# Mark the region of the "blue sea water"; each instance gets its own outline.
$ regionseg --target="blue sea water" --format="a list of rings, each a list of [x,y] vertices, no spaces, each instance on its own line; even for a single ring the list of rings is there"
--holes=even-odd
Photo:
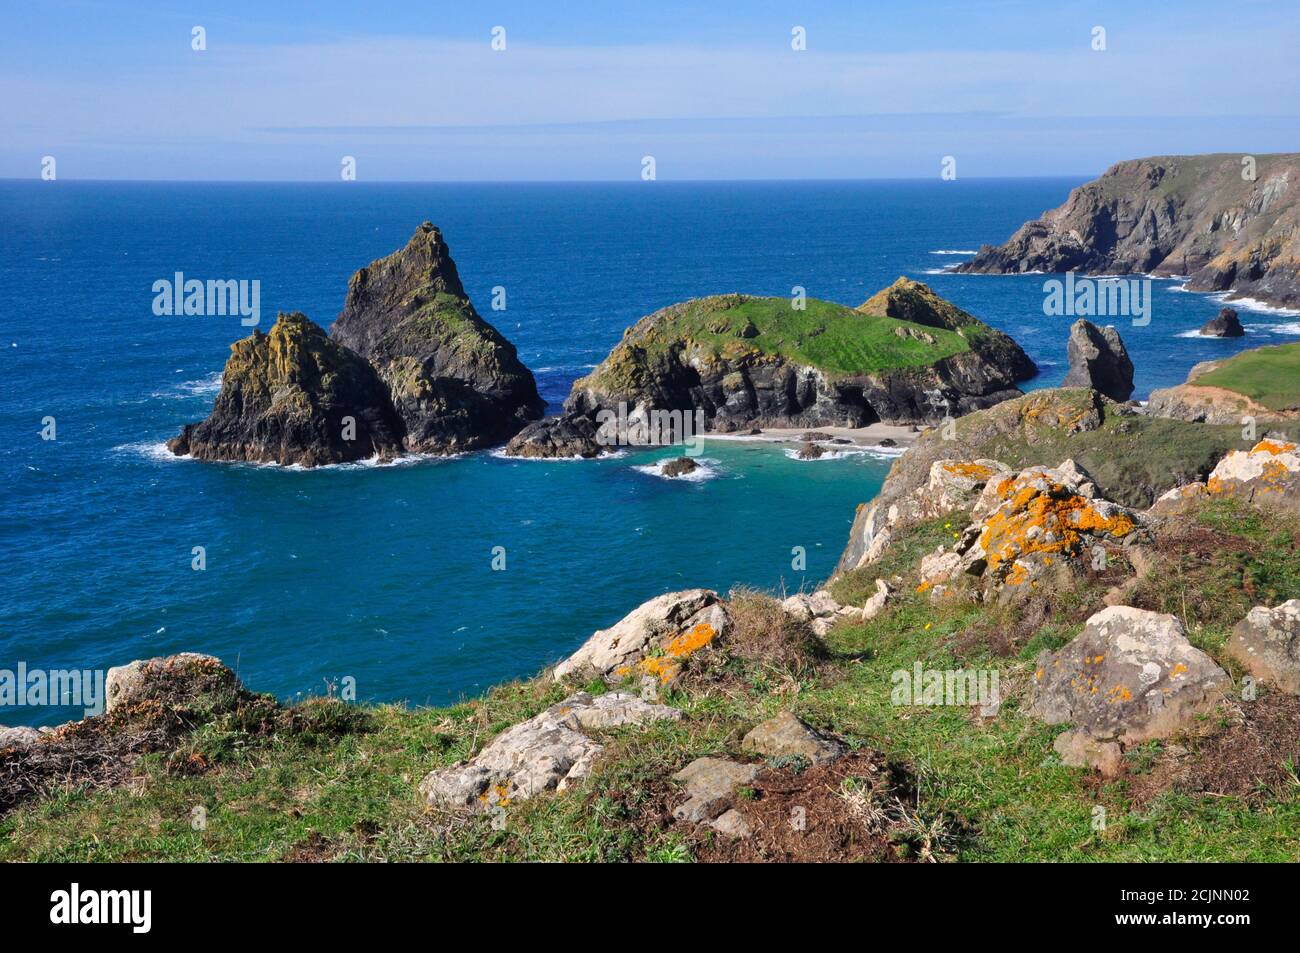
[[[298,309],[327,326],[341,309],[348,278],[358,267],[401,246],[423,219],[440,224],[478,309],[515,342],[553,408],[638,317],[679,299],[730,291],[785,295],[801,284],[810,295],[855,305],[900,275],[912,276],[1018,339],[1044,371],[1029,387],[1052,386],[1064,377],[1067,319],[1043,316],[1043,276],[960,276],[936,272],[1063,200],[1077,179],[934,182],[322,185],[0,182],[0,668],[93,669],[182,650],[210,652],[232,664],[252,688],[291,698],[354,677],[361,699],[437,705],[537,671],[657,592],[694,586],[802,587],[826,578],[838,558],[856,505],[876,493],[890,461],[867,455],[798,463],[770,445],[713,442],[706,451],[709,479],[673,483],[639,470],[655,453],[591,462],[511,461],[491,453],[381,467],[358,465],[309,471],[176,460],[161,442],[208,413],[231,342],[247,335],[237,317],[157,317],[152,313],[153,281],[173,276],[260,280],[264,329],[279,309]],[[1188,338],[1221,304],[1157,281],[1150,326],[1117,322],[1137,365],[1138,395],[1181,381],[1192,363],[1300,335],[1300,316],[1242,309],[1249,334],[1242,342]],[[0,709],[4,724],[52,724],[81,714],[65,707]],[[507,289],[505,312],[488,309],[494,286]],[[190,568],[194,546],[206,547],[207,570]],[[807,550],[807,570],[792,570],[792,548]],[[46,416],[56,419],[57,441],[40,439]],[[506,570],[491,568],[497,546],[506,548]]]

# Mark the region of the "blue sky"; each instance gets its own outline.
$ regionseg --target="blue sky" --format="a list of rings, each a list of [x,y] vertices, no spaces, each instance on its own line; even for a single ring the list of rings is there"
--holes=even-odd
[[[956,156],[959,176],[1092,175],[1118,159],[1173,152],[1295,152],[1300,121],[1300,14],[1293,0],[1218,2],[932,2],[570,3],[158,2],[109,3],[92,0],[4,1],[0,45],[0,177],[36,178],[43,155],[56,156],[60,179],[338,180],[342,155],[355,156],[358,180],[636,180],[645,154],[656,157],[658,179],[937,177],[942,156]],[[791,28],[806,29],[807,50],[791,50]],[[191,29],[206,29],[207,50],[191,50]],[[506,50],[490,49],[494,26],[505,27]],[[1090,48],[1096,25],[1106,29],[1106,50]]]

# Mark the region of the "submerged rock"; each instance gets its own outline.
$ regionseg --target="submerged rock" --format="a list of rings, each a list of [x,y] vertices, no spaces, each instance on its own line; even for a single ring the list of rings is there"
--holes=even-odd
[[[1050,724],[1071,724],[1075,728],[1057,738],[1056,749],[1068,763],[1086,763],[1115,774],[1123,748],[1155,738],[1165,738],[1194,725],[1197,716],[1215,708],[1232,681],[1209,656],[1190,644],[1176,616],[1116,605],[1089,618],[1082,634],[1057,652],[1044,651],[1037,660],[1028,712]]]
[[[630,693],[614,692],[596,696],[581,692],[567,698],[534,717],[505,730],[471,760],[431,772],[420,784],[420,792],[431,806],[501,808],[549,790],[563,790],[588,775],[603,746],[586,732],[681,717],[680,710],[647,702]]]
[[[1134,390],[1134,367],[1116,328],[1110,327],[1101,328],[1081,318],[1072,325],[1068,343],[1069,370],[1063,383],[1064,387],[1091,387],[1118,403],[1128,400]]]
[[[689,457],[683,456],[664,463],[660,471],[663,476],[672,478],[694,473],[698,468],[697,462]]]
[[[361,356],[327,337],[324,331],[301,313],[281,314],[268,334],[256,329],[250,337],[234,343],[223,373],[221,388],[209,417],[200,423],[187,425],[167,446],[174,454],[206,460],[244,461],[315,466],[393,455],[401,450],[403,427],[377,374]]]
[[[331,329],[332,337],[372,362],[391,391],[392,400],[406,428],[405,445],[411,452],[450,453],[487,447],[508,441],[530,421],[540,418],[544,407],[531,372],[519,361],[515,347],[478,315],[464,290],[455,265],[438,228],[425,221],[404,248],[359,270],[351,278],[344,307]]]
[[[1220,310],[1216,316],[1201,327],[1199,333],[1204,336],[1231,338],[1241,337],[1245,336],[1245,330],[1240,322],[1238,314],[1234,309],[1225,307]]]

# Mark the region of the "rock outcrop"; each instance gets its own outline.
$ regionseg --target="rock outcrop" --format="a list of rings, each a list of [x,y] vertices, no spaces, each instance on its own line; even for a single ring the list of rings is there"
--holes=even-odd
[[[110,668],[105,676],[106,712],[152,700],[174,703],[177,696],[236,696],[244,690],[237,676],[216,657],[188,652],[174,655],[134,661],[126,665]]]
[[[772,759],[802,758],[808,765],[816,765],[835,760],[847,752],[848,748],[843,742],[826,733],[813,728],[789,711],[785,711],[758,725],[744,736],[741,747],[744,752]]]
[[[359,270],[351,278],[344,307],[331,329],[332,338],[363,356],[375,367],[391,391],[393,403],[405,426],[405,447],[413,452],[450,453],[478,449],[508,441],[530,421],[540,418],[544,408],[531,373],[519,360],[514,346],[478,315],[464,290],[455,265],[438,228],[425,221],[404,248]]]
[[[707,430],[748,432],[756,426],[776,427],[861,426],[879,421],[891,423],[935,422],[1020,395],[1015,383],[1035,373],[1033,364],[1012,340],[939,298],[925,286],[903,279],[862,306],[873,314],[810,298],[799,307],[789,300],[732,294],[692,300],[663,309],[638,321],[597,368],[575,383],[565,406],[566,412],[594,418],[620,413],[647,431],[646,444],[668,443],[681,434],[681,424],[655,426],[655,415],[700,413]],[[874,311],[908,313],[906,320]]]
[[[922,589],[940,591],[967,575],[977,580],[983,595],[1013,596],[1059,575],[1064,586],[1110,548],[1134,545],[1149,537],[1140,514],[1101,498],[1092,480],[1070,459],[1053,468],[1036,467],[986,483],[972,511],[972,521],[952,547],[945,546],[922,561]]]
[[[1249,155],[1231,154],[1156,157],[1118,162],[1097,179],[1073,190],[1063,205],[1020,227],[1004,245],[982,247],[977,255],[956,270],[970,273],[1081,272],[1092,274],[1188,275],[1187,288],[1196,291],[1228,291],[1285,306],[1300,305],[1300,154]],[[1253,164],[1254,178],[1243,174]]]
[[[736,788],[753,780],[762,768],[758,765],[741,763],[726,758],[704,757],[696,760],[674,775],[673,779],[683,784],[687,799],[673,809],[673,814],[676,819],[692,823],[707,822],[720,816]]]
[[[1069,370],[1063,383],[1064,387],[1091,387],[1114,401],[1121,402],[1128,400],[1134,389],[1134,366],[1117,330],[1110,326],[1101,328],[1081,318],[1071,328],[1067,347]]]
[[[1199,333],[1203,336],[1230,338],[1242,337],[1246,334],[1235,309],[1225,307],[1220,310],[1216,316],[1200,328]]]
[[[1050,724],[1069,724],[1075,726],[1057,738],[1055,746],[1065,763],[1096,766],[1108,775],[1118,773],[1123,748],[1152,739],[1165,738],[1194,725],[1197,716],[1212,710],[1231,686],[1231,679],[1208,655],[1190,645],[1176,616],[1116,605],[1091,616],[1082,634],[1057,652],[1044,651],[1037,660],[1028,712]]]
[[[1247,451],[1233,450],[1218,463],[1205,482],[1196,482],[1177,487],[1162,495],[1151,508],[1152,515],[1166,517],[1179,515],[1189,506],[1205,499],[1232,499],[1283,512],[1300,514],[1300,448],[1295,443],[1265,438]]]
[[[420,792],[430,806],[501,808],[549,790],[564,790],[588,775],[603,747],[589,732],[682,717],[680,710],[647,702],[630,693],[614,692],[596,696],[581,692],[564,699],[541,713],[504,731],[469,761],[431,772],[420,784]]]
[[[597,676],[614,683],[630,676],[652,677],[663,687],[676,681],[690,657],[712,645],[725,634],[730,624],[730,617],[725,604],[713,590],[694,589],[663,594],[641,605],[610,628],[597,631],[574,653],[555,667],[554,676],[556,680],[571,676]]]
[[[1223,455],[1240,444],[1240,426],[1211,427],[1149,417],[1112,402],[1092,389],[1045,389],[956,420],[952,426],[924,432],[909,451],[895,460],[876,499],[859,507],[835,576],[875,561],[891,541],[895,530],[966,507],[996,468],[1021,469],[1031,466],[1054,466],[1066,458],[1075,460],[1091,477],[1102,497],[1132,508],[1148,508],[1162,493],[1181,485],[1205,479]],[[943,472],[935,488],[930,488],[935,464],[943,462],[968,469],[974,479],[959,483]],[[939,488],[947,486],[955,496],[946,501]]]
[[[527,425],[507,443],[504,452],[507,456],[529,458],[593,458],[612,451],[617,448],[602,443],[597,425],[591,418],[580,414],[566,414],[536,421]]]
[[[211,415],[200,423],[187,425],[167,446],[174,454],[206,460],[243,461],[313,466],[395,455],[402,449],[403,425],[391,403],[388,390],[370,365],[352,350],[328,338],[324,331],[301,313],[281,314],[268,334],[255,329],[251,337],[233,343]]]
[[[810,593],[798,593],[783,600],[780,608],[798,622],[808,623],[813,634],[819,637],[824,637],[841,617],[861,618],[861,612],[855,608],[841,605],[828,590],[823,589]]]
[[[1227,646],[1228,654],[1238,661],[1247,671],[1265,684],[1294,695],[1300,694],[1300,599],[1293,599],[1273,608],[1257,605],[1235,628]]]

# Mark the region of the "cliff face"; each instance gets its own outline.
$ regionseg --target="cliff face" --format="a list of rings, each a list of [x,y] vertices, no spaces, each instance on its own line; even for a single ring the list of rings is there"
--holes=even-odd
[[[252,336],[233,344],[211,415],[201,423],[188,425],[167,445],[174,453],[209,460],[253,461],[314,466],[392,454],[401,450],[403,427],[381,379],[362,357],[327,337],[324,330],[300,313],[281,314],[268,334],[255,330]]]
[[[907,318],[890,316],[887,291],[871,299],[869,312],[809,299],[800,311],[786,299],[728,295],[693,300],[664,309],[638,321],[594,372],[576,382],[565,406],[567,412],[589,416],[626,405],[629,413],[639,410],[702,410],[709,429],[729,431],[756,426],[860,426],[879,421],[891,423],[934,422],[1019,395],[1014,383],[1034,372],[1033,364],[1011,340],[937,298],[924,286],[902,280],[890,290],[916,305]],[[933,301],[952,309],[947,313],[921,307]]]
[[[1079,272],[1094,274],[1134,273],[1189,276],[1188,288],[1199,291],[1226,291],[1286,306],[1300,305],[1300,154],[1257,155],[1254,181],[1243,178],[1242,154],[1155,157],[1117,163],[1098,179],[1074,189],[1065,204],[1024,225],[1002,246],[987,246],[956,270],[970,273]]]
[[[514,346],[479,316],[466,295],[454,263],[438,229],[426,221],[404,248],[359,270],[351,279],[344,307],[331,330],[331,337],[370,360],[391,390],[393,402],[406,427],[406,448],[418,452],[445,453],[477,449],[506,441],[531,420],[539,418],[544,408],[531,373],[518,359]]]

